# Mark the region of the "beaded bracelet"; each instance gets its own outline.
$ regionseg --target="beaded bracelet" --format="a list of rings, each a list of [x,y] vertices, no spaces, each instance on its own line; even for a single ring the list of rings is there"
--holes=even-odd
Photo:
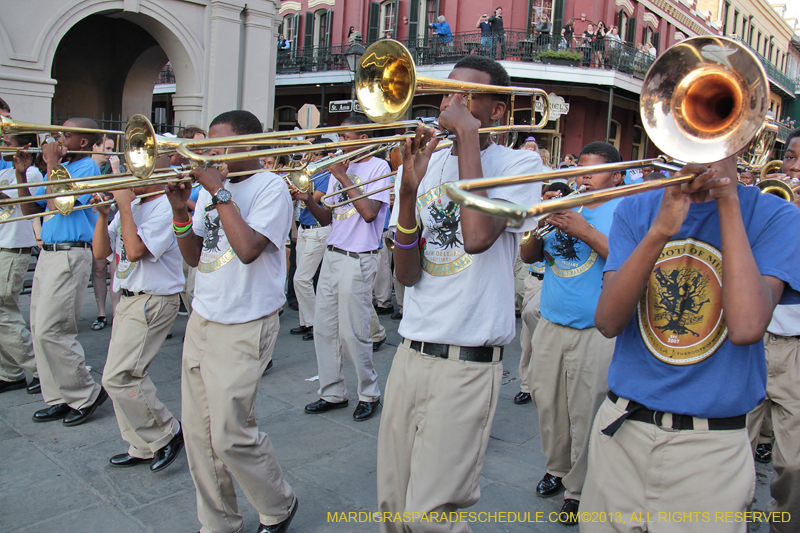
[[[404,228],[398,223],[396,226],[397,230],[401,232],[402,233],[410,235],[416,233],[418,230],[419,226],[415,222],[415,224],[414,228],[409,230],[409,229]]]
[[[419,240],[419,236],[417,235],[414,241],[410,244],[402,244],[397,241],[395,237],[394,241],[396,247],[406,250],[413,249],[418,246]]]

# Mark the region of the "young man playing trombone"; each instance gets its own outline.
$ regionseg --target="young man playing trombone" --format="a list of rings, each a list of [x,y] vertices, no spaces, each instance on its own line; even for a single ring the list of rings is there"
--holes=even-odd
[[[115,190],[112,194],[120,212],[109,225],[108,220],[110,205],[97,206],[98,217],[93,240],[94,259],[105,259],[113,253],[117,262],[112,289],[122,295],[116,311],[102,383],[113,402],[122,438],[129,444],[128,451],[110,458],[110,464],[115,467],[128,467],[147,462],[153,472],[161,471],[173,462],[184,445],[180,424],[156,396],[156,389],[148,374],[148,368],[157,355],[177,316],[184,278],[181,266],[182,258],[174,233],[164,230],[170,226],[172,211],[165,195],[149,195],[165,189],[162,185]],[[165,156],[162,169],[169,166]],[[148,195],[136,200],[137,195]]]
[[[535,152],[509,149],[493,143],[488,134],[479,134],[478,127],[489,127],[506,114],[507,95],[474,93],[468,110],[464,93],[446,94],[440,105],[439,124],[457,136],[454,148],[434,153],[438,142],[420,127],[414,140],[405,145],[403,170],[394,209],[396,276],[405,285],[404,314],[398,331],[404,338],[396,353],[386,387],[386,401],[378,438],[378,502],[381,513],[446,513],[474,505],[481,498],[479,481],[501,385],[503,346],[515,339],[515,302],[513,268],[523,228],[510,229],[504,220],[459,207],[447,196],[445,184],[463,179],[536,173],[542,170],[541,160]],[[486,85],[508,86],[510,78],[501,65],[490,58],[474,55],[458,61],[449,79]],[[412,524],[388,521],[381,522],[382,533],[472,531],[466,523],[443,521]],[[481,195],[518,203],[539,203],[542,187],[538,183],[491,189]]]

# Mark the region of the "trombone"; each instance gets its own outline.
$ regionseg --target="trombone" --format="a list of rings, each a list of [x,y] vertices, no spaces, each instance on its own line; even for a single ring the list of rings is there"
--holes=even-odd
[[[770,129],[763,126],[769,103],[769,91],[764,68],[754,54],[742,45],[731,39],[712,36],[699,36],[684,40],[668,49],[653,63],[645,77],[640,104],[640,112],[645,130],[654,143],[664,151],[679,154],[690,162],[706,163],[722,160],[753,146],[761,153],[770,153],[774,139]],[[509,177],[466,180],[447,184],[447,193],[455,202],[492,216],[507,218],[509,226],[520,227],[527,218],[689,182],[695,178],[696,174],[686,174],[607,189],[529,206],[504,202],[476,195],[469,191],[551,179],[619,171],[648,166],[674,171],[679,170],[678,161],[663,156],[655,159],[597,165],[548,173]]]
[[[18,122],[6,117],[0,116],[0,129],[3,135],[12,134],[39,133],[55,133],[59,134],[66,131],[78,133],[91,133],[113,135],[123,135],[124,131],[88,128],[74,127],[65,128],[64,126],[56,126],[32,123]]]

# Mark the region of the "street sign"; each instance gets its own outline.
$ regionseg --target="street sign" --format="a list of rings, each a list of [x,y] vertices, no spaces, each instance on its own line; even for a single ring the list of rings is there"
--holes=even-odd
[[[548,96],[550,107],[549,121],[557,120],[561,115],[565,115],[569,113],[570,104],[565,102],[564,98],[556,95],[555,93],[549,93]],[[543,104],[541,99],[537,99],[535,103],[535,111],[541,113],[543,112]]]
[[[300,125],[301,129],[314,129],[318,127],[320,123],[320,112],[314,104],[307,103],[301,107],[297,114],[297,120]]]
[[[340,100],[336,101],[329,101],[329,113],[352,113],[355,105],[355,112],[364,113],[358,101],[356,100]]]

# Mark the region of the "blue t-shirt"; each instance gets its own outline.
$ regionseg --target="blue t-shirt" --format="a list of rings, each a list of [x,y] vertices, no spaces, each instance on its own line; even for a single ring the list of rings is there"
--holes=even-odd
[[[4,159],[0,158],[0,170],[8,169],[13,167],[13,161],[5,161]]]
[[[42,239],[45,244],[52,244],[66,242],[92,242],[95,226],[98,216],[93,209],[83,209],[74,212],[67,216],[58,214],[45,218],[42,227]],[[100,175],[99,167],[89,156],[77,161],[63,164],[72,178],[88,177]],[[75,206],[88,204],[91,198],[90,193],[76,198]],[[37,189],[36,195],[42,195],[46,193],[46,189],[43,185]],[[46,201],[39,201],[40,206],[47,207]]]
[[[529,272],[533,272],[534,273],[543,275],[545,272],[546,267],[544,261],[539,261],[541,262],[536,262],[529,265]]]
[[[721,296],[722,265],[719,220],[716,202],[691,203],[688,214],[680,230],[665,247],[653,270],[648,285],[629,324],[618,338],[608,376],[610,389],[618,395],[638,402],[651,409],[706,418],[732,417],[748,413],[765,398],[766,366],[763,341],[747,346],[736,346],[729,341],[723,314]],[[738,190],[742,216],[754,257],[762,275],[774,276],[786,282],[781,303],[799,302],[800,274],[800,243],[795,237],[800,230],[800,210],[788,202],[760,192],[757,188],[740,186]],[[662,200],[663,191],[654,191],[625,199],[615,213],[609,240],[609,255],[605,270],[617,271],[645,235],[655,218]]]
[[[541,300],[541,315],[549,321],[561,325],[579,329],[594,327],[594,316],[602,285],[602,276],[605,260],[587,244],[580,240],[557,231],[553,231],[547,236],[544,245],[544,252],[546,268]],[[604,235],[608,235],[611,227],[614,211],[621,200],[613,199],[593,209],[585,209],[576,208],[592,226]]]
[[[314,184],[314,190],[327,192],[329,179],[331,175],[327,170],[316,175],[311,179]],[[313,226],[320,223],[313,216],[308,208],[303,208],[300,212],[298,219],[298,222],[303,225]]]

